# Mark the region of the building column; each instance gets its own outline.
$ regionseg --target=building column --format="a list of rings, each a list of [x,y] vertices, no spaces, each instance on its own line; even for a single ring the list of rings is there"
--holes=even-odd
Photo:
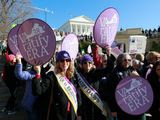
[[[82,35],[83,34],[82,27],[82,23],[80,26],[80,34]]]
[[[70,30],[72,34],[73,32],[72,23],[71,25],[70,23]]]
[[[75,24],[75,33],[77,36],[78,33],[77,24]]]
[[[86,35],[88,31],[87,30],[87,25],[85,25],[85,33]]]

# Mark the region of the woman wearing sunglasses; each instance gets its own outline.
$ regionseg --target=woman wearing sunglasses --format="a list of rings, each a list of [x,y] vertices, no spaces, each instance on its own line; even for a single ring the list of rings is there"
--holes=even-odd
[[[82,103],[80,109],[79,109],[81,114],[82,120],[106,120],[106,117],[109,117],[108,111],[109,110],[105,108],[105,104],[104,103],[101,99],[101,97],[99,94],[99,89],[100,79],[102,75],[100,74],[103,74],[102,69],[96,69],[96,67],[94,65],[93,58],[88,54],[86,54],[82,57],[81,62],[81,69],[80,67],[77,71],[79,72],[76,72],[78,77],[78,84],[80,88],[81,102]]]
[[[131,76],[139,76],[137,72],[132,68],[132,61],[131,56],[127,53],[123,53],[119,55],[116,61],[116,65],[112,72],[111,73],[108,80],[107,84],[104,84],[104,87],[107,89],[104,89],[105,100],[109,101],[108,102],[108,104],[111,110],[112,114],[113,117],[117,117],[118,119],[119,120],[145,120],[144,114],[136,116],[130,115],[122,111],[120,107],[118,105],[115,98],[115,94],[116,88],[118,84],[123,78]]]
[[[39,107],[38,112],[38,120],[75,120],[76,118],[78,102],[77,101],[77,94],[76,89],[74,86],[74,69],[73,64],[71,61],[71,59],[69,53],[65,51],[61,51],[57,53],[56,60],[55,69],[47,74],[47,77],[41,78],[40,74],[39,74],[41,70],[39,66],[37,66],[37,76],[33,81],[32,88],[33,86],[33,93],[34,95],[38,95],[39,97],[37,104],[37,107]]]

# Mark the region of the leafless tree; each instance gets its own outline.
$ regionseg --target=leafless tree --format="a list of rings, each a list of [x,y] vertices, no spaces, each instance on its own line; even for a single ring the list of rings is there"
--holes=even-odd
[[[0,40],[6,40],[8,32],[10,31],[12,24],[19,24],[21,23],[28,18],[32,16],[33,10],[28,7],[29,6],[31,6],[31,4],[30,0],[0,0]]]

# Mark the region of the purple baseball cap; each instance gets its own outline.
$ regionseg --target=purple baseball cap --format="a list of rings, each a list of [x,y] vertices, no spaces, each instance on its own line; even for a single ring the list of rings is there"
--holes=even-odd
[[[57,62],[63,59],[71,59],[71,58],[68,52],[63,50],[63,51],[58,52],[56,56],[56,60]]]
[[[93,62],[93,58],[88,54],[87,54],[83,56],[81,61],[83,65],[84,62]]]

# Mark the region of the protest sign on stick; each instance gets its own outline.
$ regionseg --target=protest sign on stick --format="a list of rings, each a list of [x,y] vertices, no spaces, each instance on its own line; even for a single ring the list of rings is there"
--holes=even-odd
[[[106,46],[111,46],[111,45],[113,42],[115,38],[117,31],[119,23],[119,15],[116,9],[111,7],[109,8],[108,8],[101,13],[98,17],[96,21],[94,26],[93,33],[94,39],[98,45],[104,48],[108,47]]]
[[[54,53],[56,46],[56,39],[54,33],[54,32],[50,26],[48,24],[41,20],[40,19],[32,18],[33,19],[29,19],[23,22],[18,31],[18,46],[21,53],[24,59],[28,62],[33,65],[41,65],[49,61],[52,57]]]
[[[20,24],[17,25],[11,29],[8,35],[7,41],[8,39],[8,45],[13,54],[15,55],[20,52],[18,47],[17,38],[18,37],[17,34],[18,30],[20,26]]]
[[[76,35],[74,34],[68,34],[63,40],[61,47],[61,50],[63,50],[67,51],[70,55],[72,60],[73,60],[77,57],[78,51],[78,39]]]
[[[146,112],[151,107],[153,100],[153,92],[151,87],[147,80],[141,77],[127,77],[122,80],[121,80],[116,88],[116,90],[115,95],[117,103],[123,111],[129,114],[134,115],[140,115]]]

